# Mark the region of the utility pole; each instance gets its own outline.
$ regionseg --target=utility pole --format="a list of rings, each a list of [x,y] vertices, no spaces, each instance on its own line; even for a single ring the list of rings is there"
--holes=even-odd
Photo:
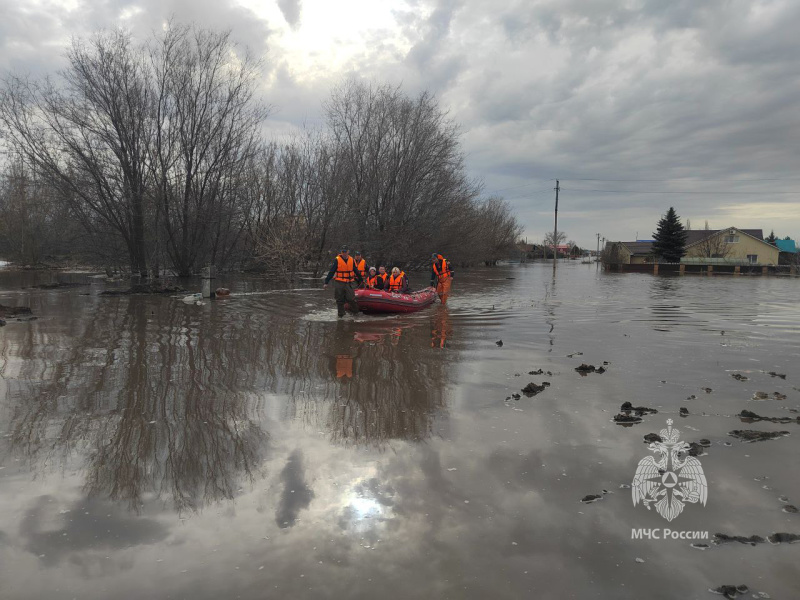
[[[600,239],[600,233],[597,233],[597,246],[596,257],[600,258],[599,257]]]
[[[555,270],[557,263],[557,251],[558,231],[557,226],[559,193],[560,189],[559,180],[556,180],[555,195],[555,212],[554,225],[553,248],[553,267]]]

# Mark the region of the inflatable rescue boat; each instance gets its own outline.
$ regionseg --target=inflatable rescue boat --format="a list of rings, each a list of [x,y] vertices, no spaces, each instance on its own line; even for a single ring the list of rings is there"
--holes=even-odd
[[[355,295],[360,311],[367,313],[409,313],[418,311],[429,306],[435,302],[437,296],[435,288],[429,287],[418,291],[405,294],[372,289],[355,289]]]

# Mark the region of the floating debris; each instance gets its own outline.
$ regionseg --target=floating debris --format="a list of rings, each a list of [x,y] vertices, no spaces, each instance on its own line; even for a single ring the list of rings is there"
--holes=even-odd
[[[546,375],[551,376],[554,374],[550,371],[545,371],[541,368],[536,370],[527,372],[530,375],[537,375],[548,374]]]
[[[791,544],[795,543],[800,542],[800,535],[792,533],[775,533],[768,536],[768,541],[773,544],[777,545],[783,543]]]
[[[574,370],[583,376],[584,376],[590,373],[597,373],[601,374],[606,372],[606,369],[603,367],[596,367],[593,365],[583,363]]]
[[[601,495],[594,494],[590,494],[581,499],[582,504],[583,503],[592,503],[602,499],[604,497]]]
[[[621,425],[629,425],[641,423],[642,421],[641,417],[633,415],[619,413],[613,417],[614,422]]]
[[[682,407],[679,410],[680,417],[681,416],[688,416],[689,414],[688,408]]]
[[[711,547],[710,546],[709,544],[703,543],[693,543],[692,542],[691,547],[700,550],[706,550]]]
[[[638,563],[643,563],[647,562],[643,559],[638,557],[636,559],[635,557],[635,562]]]
[[[765,400],[769,397],[768,393],[760,391],[758,391],[753,394],[752,399],[755,400]]]
[[[742,584],[740,585],[723,585],[713,589],[709,589],[710,592],[721,595],[729,599],[733,599],[740,595],[744,595],[748,593],[749,589],[747,585]]]
[[[771,370],[768,374],[773,377],[777,377],[785,380],[786,378],[786,374],[783,374],[772,371]]]
[[[713,389],[709,387],[704,387],[700,389],[705,392],[707,394],[709,394],[713,392]]]
[[[697,396],[693,394],[685,398],[688,400],[693,400],[697,399]]]
[[[753,535],[748,537],[735,535],[731,536],[724,534],[715,532],[713,542],[717,546],[729,543],[739,543],[754,546],[758,544],[765,543],[766,539],[757,535]]]
[[[643,437],[645,443],[648,443],[663,442],[663,438],[658,434],[654,433],[649,433],[644,436]]]
[[[732,373],[731,376],[735,379],[739,381],[748,381],[749,379],[748,377],[743,375],[739,373]]]
[[[502,347],[503,345],[503,341],[501,340],[497,340],[499,341],[495,342],[498,347]]]
[[[788,431],[769,432],[750,430],[734,430],[727,434],[748,443],[759,441],[773,440],[790,435]]]
[[[574,352],[576,353],[568,354],[567,356],[568,358],[572,358],[576,356],[582,356],[583,354],[583,352]]]
[[[783,507],[782,508],[783,512],[788,513],[795,514],[799,512],[800,512],[800,511],[796,506],[792,505],[787,505]]]
[[[759,415],[751,411],[743,410],[737,415],[743,422],[748,422],[765,421],[784,424],[794,422],[800,423],[800,417],[767,417]]]
[[[626,402],[621,405],[620,410],[626,413],[634,412],[638,416],[642,416],[646,414],[657,414],[659,410],[652,408],[640,406],[635,408],[630,402]]]
[[[533,382],[531,382],[527,385],[521,390],[526,396],[531,397],[543,392],[546,388],[550,386],[550,383],[544,380],[541,385],[538,385]]]

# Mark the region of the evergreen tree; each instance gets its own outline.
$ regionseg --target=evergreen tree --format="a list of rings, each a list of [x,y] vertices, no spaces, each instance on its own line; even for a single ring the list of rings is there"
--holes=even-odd
[[[776,245],[776,241],[777,239],[775,235],[773,230],[765,241],[770,244],[772,245]]]
[[[652,248],[653,254],[665,262],[679,262],[681,258],[685,253],[685,248],[687,236],[686,232],[674,208],[670,207],[666,214],[659,221],[657,227],[657,231],[652,234],[655,241]]]

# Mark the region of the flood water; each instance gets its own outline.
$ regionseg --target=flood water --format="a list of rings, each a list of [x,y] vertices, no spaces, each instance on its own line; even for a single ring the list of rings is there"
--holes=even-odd
[[[282,598],[705,598],[722,584],[749,585],[748,597],[800,598],[800,544],[726,544],[699,550],[684,539],[632,539],[632,529],[655,528],[764,537],[776,532],[800,534],[800,514],[783,512],[787,505],[800,506],[800,424],[743,423],[736,415],[743,409],[773,417],[796,417],[800,408],[800,280],[765,277],[656,277],[638,274],[604,274],[593,265],[564,263],[555,276],[549,264],[528,264],[458,272],[449,304],[408,316],[337,318],[332,293],[304,287],[281,289],[255,278],[221,278],[234,295],[198,306],[168,297],[102,297],[100,279],[68,276],[91,285],[57,290],[21,289],[57,276],[0,271],[0,303],[29,305],[39,320],[0,327],[0,599]],[[708,505],[689,504],[672,523],[631,500],[630,485],[640,459],[652,454],[642,436],[663,429],[670,417],[686,442],[707,438],[712,444],[700,458],[708,484]],[[611,420],[625,401],[659,409],[629,428]],[[790,432],[779,439],[744,444],[727,433],[737,429]],[[506,400],[529,382],[552,384],[537,396]],[[582,376],[573,369],[583,362],[599,366],[605,360],[607,373]],[[580,502],[589,493],[603,497],[590,505]]]

